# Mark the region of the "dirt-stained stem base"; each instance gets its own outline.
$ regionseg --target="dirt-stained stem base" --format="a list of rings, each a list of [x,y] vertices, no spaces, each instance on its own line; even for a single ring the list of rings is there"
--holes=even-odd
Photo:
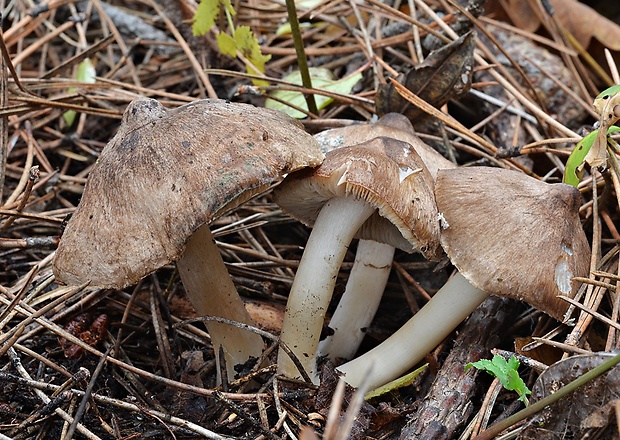
[[[360,227],[375,210],[364,202],[352,198],[336,197],[325,204],[317,218],[309,238],[290,292],[281,334],[281,339],[295,354],[312,380],[318,384],[316,366],[316,354],[325,314],[333,292],[339,270],[351,240]],[[285,352],[280,349],[278,357],[278,372],[289,377],[300,377],[298,370]]]

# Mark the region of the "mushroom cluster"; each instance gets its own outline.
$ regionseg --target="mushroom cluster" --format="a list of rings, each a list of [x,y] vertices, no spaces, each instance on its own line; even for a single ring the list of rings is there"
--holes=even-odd
[[[294,352],[312,379],[316,381],[316,355],[351,358],[358,347],[365,327],[370,323],[389,274],[388,263],[392,256],[388,250],[368,251],[366,247],[384,246],[422,252],[428,259],[436,258],[441,250],[432,232],[424,243],[418,237],[438,228],[441,246],[459,272],[449,280],[419,312],[390,338],[371,351],[337,368],[349,384],[358,387],[363,379],[369,387],[379,386],[394,379],[412,367],[445,338],[491,293],[522,300],[561,321],[569,306],[558,295],[574,296],[578,287],[571,278],[587,275],[591,250],[579,220],[580,194],[570,185],[545,183],[521,173],[497,168],[457,168],[420,141],[397,115],[390,115],[377,124],[336,129],[315,136],[327,151],[325,162],[312,171],[302,170],[289,176],[274,192],[276,200],[287,213],[313,228],[290,293],[281,338]],[[352,269],[344,295],[329,325],[334,334],[318,343],[323,320],[346,247],[354,236],[360,239],[355,265],[363,261],[376,261],[373,275],[383,270],[373,281]],[[386,191],[397,191],[411,186],[399,196],[408,206],[408,214],[392,225],[389,220],[393,211],[384,200],[374,205],[362,197],[375,191],[372,180]],[[402,158],[393,160],[400,171],[388,171],[366,152],[386,151],[389,145],[407,152],[404,156],[415,159],[410,165],[403,166]],[[286,354],[281,351],[278,362],[280,374],[298,377],[299,373]],[[348,175],[356,173],[368,175],[360,190]],[[359,303],[352,314],[345,310],[354,303]],[[371,290],[372,303],[362,299]],[[516,264],[516,256],[525,263]]]
[[[279,112],[217,100],[200,100],[169,111],[152,99],[137,99],[128,106],[117,134],[106,146],[91,173],[80,204],[67,225],[55,257],[54,272],[59,282],[76,285],[88,282],[95,288],[126,288],[166,264],[176,262],[183,285],[198,314],[218,317],[250,325],[250,318],[228,274],[208,225],[217,217],[253,197],[284,176],[284,181],[274,189],[274,200],[291,216],[313,228],[291,288],[280,338],[300,362],[302,373],[283,349],[278,354],[278,372],[291,377],[307,376],[318,382],[317,357],[353,358],[375,313],[388,278],[395,249],[419,253],[433,261],[446,253],[458,271],[408,323],[378,347],[338,368],[348,383],[357,387],[363,379],[372,387],[383,385],[412,367],[437,345],[491,293],[520,299],[558,319],[563,319],[568,306],[558,295],[575,296],[577,286],[571,279],[588,273],[590,249],[579,220],[580,193],[570,185],[544,183],[521,173],[495,168],[458,168],[416,137],[408,120],[401,115],[387,114],[376,123],[330,130],[311,137],[297,122]],[[224,323],[208,322],[207,326],[218,360],[225,361],[228,377],[234,377],[235,367],[261,355],[264,347],[260,335]],[[340,303],[329,324],[334,333],[325,340],[318,341],[344,255],[354,237],[359,239],[356,260]],[[517,256],[529,266],[517,264]]]
[[[75,285],[89,282],[92,287],[121,289],[136,283],[146,275],[171,262],[176,262],[183,285],[198,314],[221,317],[236,322],[251,324],[251,320],[229,276],[208,226],[214,219],[260,193],[285,174],[309,166],[316,166],[323,160],[323,154],[316,140],[304,131],[300,124],[280,112],[221,100],[199,100],[172,110],[166,110],[157,100],[143,98],[132,101],[124,113],[122,123],[117,133],[104,149],[90,174],[81,202],[67,225],[59,245],[53,266],[57,282]],[[264,347],[261,336],[243,329],[221,323],[209,322],[207,326],[217,358],[222,347],[229,377],[234,377],[236,366],[261,355]]]

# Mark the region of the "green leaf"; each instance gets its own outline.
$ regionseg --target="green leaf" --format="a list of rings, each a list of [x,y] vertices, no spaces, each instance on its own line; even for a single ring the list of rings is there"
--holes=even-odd
[[[230,1],[231,0],[201,0],[197,7],[193,20],[192,31],[194,35],[199,36],[206,34],[215,24],[216,20],[219,15],[221,8],[223,8],[230,14],[235,16],[236,13]]]
[[[217,43],[219,49],[222,54],[230,56],[236,59],[236,55],[237,45],[235,39],[229,35],[221,32],[216,36]]]
[[[79,64],[77,69],[76,76],[76,80],[80,82],[87,83],[96,83],[96,70],[90,59],[87,58]],[[74,122],[77,114],[74,110],[69,110],[63,113],[63,118],[67,126],[71,126]],[[75,91],[75,88],[70,88],[68,91],[71,93]]]
[[[611,96],[616,95],[619,91],[620,93],[620,84],[616,84],[606,89],[599,94],[596,98],[597,99],[601,99],[605,97],[606,96]]]
[[[353,88],[362,78],[362,74],[358,73],[335,81],[332,74],[328,69],[316,68],[309,68],[313,88],[343,94],[349,94]],[[279,90],[271,93],[274,98],[278,98],[281,102],[271,99],[267,99],[265,103],[266,107],[281,111],[295,118],[303,118],[307,115],[283,103],[289,103],[301,108],[307,109],[305,97],[300,92]],[[323,109],[333,102],[333,98],[321,95],[315,95],[318,110]],[[302,83],[300,71],[295,71],[283,78],[283,80],[299,85],[303,84]]]
[[[583,176],[584,171],[583,166],[586,156],[594,143],[598,134],[598,130],[594,130],[577,143],[567,161],[563,178],[563,183],[565,183],[577,187]],[[608,137],[611,133],[620,132],[620,127],[616,126],[611,126],[607,132]]]
[[[221,9],[224,8],[232,34],[232,36],[222,32],[218,33],[216,37],[219,49],[222,54],[237,58],[237,50],[257,69],[247,66],[248,73],[255,75],[265,72],[265,63],[270,60],[271,56],[262,54],[258,41],[251,30],[248,26],[238,26],[235,30],[231,17],[235,12],[230,0],[201,0],[194,16],[194,22],[192,28],[194,35],[203,35],[213,27]],[[268,85],[268,82],[263,80],[251,80],[256,85]]]
[[[528,402],[527,395],[532,394],[518,374],[519,361],[513,355],[507,362],[501,355],[495,355],[492,360],[488,360],[484,359],[474,363],[468,363],[465,367],[466,370],[472,367],[485,371],[498,378],[504,387],[509,390],[516,391],[519,396],[519,400],[523,401],[528,406]]]
[[[585,157],[591,148],[598,132],[598,130],[594,130],[579,141],[571,153],[566,163],[565,172],[563,178],[563,183],[564,183],[577,187],[583,176],[584,171],[582,165],[584,163]]]
[[[221,53],[232,57],[236,57],[238,51],[257,68],[259,72],[256,71],[249,66],[247,68],[247,72],[251,74],[256,75],[265,71],[265,64],[271,57],[271,55],[262,55],[260,48],[259,43],[248,26],[239,26],[235,31],[233,37],[224,33],[219,33],[216,37],[219,49]],[[268,85],[267,81],[255,79],[251,81],[256,85]]]
[[[265,70],[265,63],[270,60],[271,55],[263,55],[258,42],[251,29],[247,26],[239,26],[235,31],[234,39],[238,50],[263,74]],[[256,85],[268,85],[268,81],[258,80],[251,81]],[[247,68],[248,73],[253,74],[257,74],[260,73],[255,71],[249,65]]]
[[[428,362],[412,372],[406,375],[396,379],[384,385],[369,391],[364,395],[364,400],[369,400],[400,388],[411,385],[420,374],[428,368]]]

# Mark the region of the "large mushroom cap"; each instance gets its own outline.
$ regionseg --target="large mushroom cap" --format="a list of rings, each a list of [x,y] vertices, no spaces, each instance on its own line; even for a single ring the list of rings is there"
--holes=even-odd
[[[181,256],[185,244],[193,232],[225,211],[237,206],[265,188],[278,177],[306,166],[317,166],[324,158],[317,143],[296,121],[277,111],[219,100],[200,100],[169,111],[155,100],[143,98],[133,101],[126,110],[118,132],[105,148],[91,173],[80,204],[67,226],[60,243],[54,264],[54,272],[59,283],[78,284],[90,280],[92,286],[120,288],[136,283],[139,279]]]
[[[285,212],[308,226],[312,226],[324,203],[332,198],[347,195],[366,201],[377,209],[357,233],[356,237],[385,243],[409,252],[420,250],[427,258],[436,259],[440,251],[437,211],[433,196],[433,180],[419,156],[409,143],[386,137],[378,137],[366,142],[329,151],[322,165],[314,169],[301,170],[288,176],[281,186],[274,190],[274,198]]]
[[[448,256],[464,277],[474,286],[488,293],[522,300],[556,318],[561,320],[569,305],[556,295],[575,296],[578,285],[570,279],[576,276],[586,276],[589,270],[590,248],[579,219],[580,195],[577,189],[565,184],[547,184],[518,172],[496,168],[475,167],[439,171],[435,189],[438,209],[444,220],[441,235],[441,242]]]
[[[331,129],[315,134],[316,138],[325,152],[345,146],[353,145],[365,142],[378,137],[390,137],[410,144],[421,158],[432,177],[436,178],[437,170],[442,169],[453,168],[457,166],[444,157],[416,136],[412,125],[408,118],[398,113],[388,113],[382,117],[374,124],[369,123]]]

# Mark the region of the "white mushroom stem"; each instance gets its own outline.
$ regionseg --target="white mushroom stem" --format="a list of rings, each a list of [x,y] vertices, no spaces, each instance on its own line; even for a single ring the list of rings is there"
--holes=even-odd
[[[399,377],[418,363],[427,354],[444,340],[461,322],[487,298],[488,294],[474,287],[461,275],[457,273],[439,290],[427,304],[423,307],[402,327],[378,346],[361,356],[338,367],[337,370],[344,374],[343,379],[352,386],[358,387],[362,381],[369,384],[369,388],[373,389],[389,382]],[[374,365],[369,377],[365,377],[369,365]]]
[[[224,318],[228,320],[253,325],[252,320],[236,290],[222,259],[208,225],[204,225],[193,234],[188,242],[183,257],[176,263],[183,284],[189,298],[199,316],[212,316]],[[259,335],[248,330],[225,324],[213,322],[206,322],[206,326],[209,333],[216,357],[219,361],[220,345],[224,351],[228,377],[231,381],[235,376],[235,365],[242,364],[252,357],[258,358],[262,353],[264,346],[263,340]],[[220,372],[218,368],[218,381],[221,381]]]
[[[288,299],[281,335],[281,340],[292,350],[314,382],[319,383],[316,368],[316,354],[326,310],[331,299],[339,270],[352,238],[367,218],[374,212],[374,208],[363,201],[345,197],[336,197],[325,203],[315,222],[299,265]],[[278,356],[278,372],[289,377],[300,377],[298,370],[287,354],[280,348]]]
[[[359,240],[355,260],[348,279],[344,293],[329,323],[333,333],[319,343],[318,356],[326,356],[332,360],[339,358],[350,359],[355,355],[365,335],[365,331],[370,325],[377,310],[390,274],[395,248],[390,245],[381,243],[371,240]]]

